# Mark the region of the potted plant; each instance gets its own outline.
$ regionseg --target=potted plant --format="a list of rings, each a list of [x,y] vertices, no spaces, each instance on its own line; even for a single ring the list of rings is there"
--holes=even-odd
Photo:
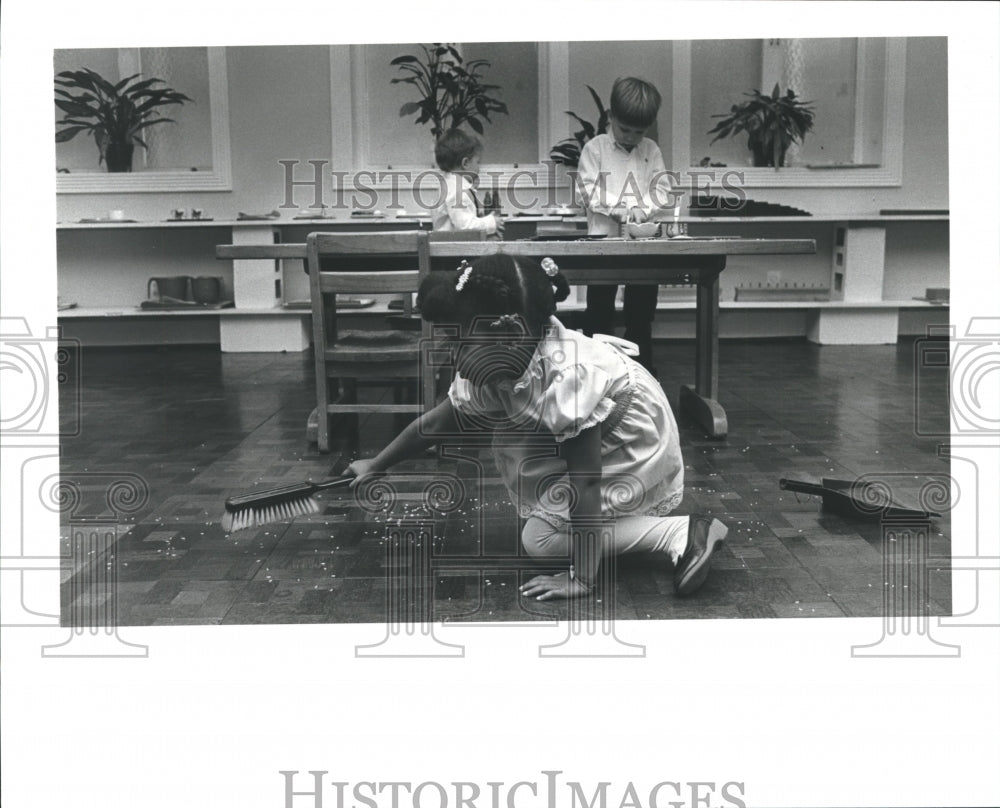
[[[578,167],[579,161],[583,146],[592,138],[607,131],[609,115],[598,94],[590,85],[586,85],[593,99],[598,111],[598,121],[596,126],[573,112],[567,110],[566,113],[578,122],[583,128],[573,133],[572,137],[565,139],[551,148],[549,156],[554,162],[563,164],[571,168]]]
[[[465,62],[456,48],[446,43],[433,43],[430,47],[420,44],[424,59],[411,55],[395,57],[390,64],[408,75],[392,79],[391,83],[406,83],[415,86],[421,95],[419,101],[405,103],[400,109],[400,117],[418,114],[415,124],[431,123],[431,133],[436,141],[447,129],[466,124],[480,135],[485,131],[481,119],[491,123],[490,114],[508,114],[507,106],[493,94],[500,86],[483,82],[483,72],[490,66],[490,62],[480,59]]]
[[[67,115],[57,122],[56,143],[69,141],[82,132],[89,132],[94,138],[99,151],[99,164],[106,164],[108,172],[127,172],[132,170],[132,159],[136,143],[147,149],[141,135],[150,127],[175,121],[161,116],[159,107],[180,104],[193,100],[184,94],[170,88],[153,86],[164,83],[161,79],[153,78],[137,81],[141,74],[134,74],[113,84],[94,71],[85,68],[78,71],[63,71],[56,76],[55,105]]]
[[[787,149],[794,142],[802,142],[807,132],[811,131],[815,114],[810,102],[801,102],[790,88],[783,97],[776,82],[770,97],[757,90],[745,94],[750,100],[732,106],[729,114],[711,116],[723,119],[707,134],[715,134],[712,143],[722,138],[747,132],[747,144],[752,153],[754,166],[783,166]]]

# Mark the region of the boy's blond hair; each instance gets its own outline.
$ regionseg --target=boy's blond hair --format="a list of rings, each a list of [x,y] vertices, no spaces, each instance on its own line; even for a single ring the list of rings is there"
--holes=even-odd
[[[477,137],[459,129],[455,128],[447,131],[437,142],[435,146],[435,157],[438,167],[443,171],[451,172],[460,167],[464,159],[483,152],[483,144]]]
[[[610,110],[615,119],[624,125],[644,129],[650,127],[656,119],[661,103],[661,95],[654,85],[642,79],[631,77],[623,77],[616,80],[613,86],[610,102]]]

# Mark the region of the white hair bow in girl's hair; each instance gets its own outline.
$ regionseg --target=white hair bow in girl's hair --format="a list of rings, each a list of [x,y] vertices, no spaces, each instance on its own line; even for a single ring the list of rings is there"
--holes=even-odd
[[[456,291],[461,292],[468,280],[473,268],[466,260],[462,260],[461,264],[457,267],[457,271],[462,272],[456,284]]]
[[[552,258],[546,257],[541,262],[541,267],[547,276],[551,278],[558,274],[559,268]]]

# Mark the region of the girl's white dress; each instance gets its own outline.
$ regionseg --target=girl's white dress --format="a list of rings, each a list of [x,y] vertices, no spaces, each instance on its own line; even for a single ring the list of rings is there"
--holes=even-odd
[[[613,337],[590,338],[566,328],[553,317],[524,374],[516,380],[502,380],[475,387],[457,373],[448,394],[461,423],[476,428],[493,428],[493,452],[503,480],[522,517],[539,516],[559,528],[568,520],[572,494],[568,486],[565,463],[559,456],[559,444],[600,423],[601,436],[603,512],[607,515],[650,514],[664,516],[679,505],[683,496],[683,463],[675,419],[660,384],[641,366],[625,354],[636,346]]]

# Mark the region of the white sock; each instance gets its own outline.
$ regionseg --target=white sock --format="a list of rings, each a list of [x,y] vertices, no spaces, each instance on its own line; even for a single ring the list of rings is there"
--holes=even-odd
[[[684,516],[654,517],[644,516],[623,517],[616,522],[615,543],[617,553],[642,551],[666,553],[675,565],[687,548],[690,517]]]
[[[667,548],[667,552],[672,562],[676,565],[687,549],[690,523],[690,517],[666,517],[673,522],[670,527]]]

